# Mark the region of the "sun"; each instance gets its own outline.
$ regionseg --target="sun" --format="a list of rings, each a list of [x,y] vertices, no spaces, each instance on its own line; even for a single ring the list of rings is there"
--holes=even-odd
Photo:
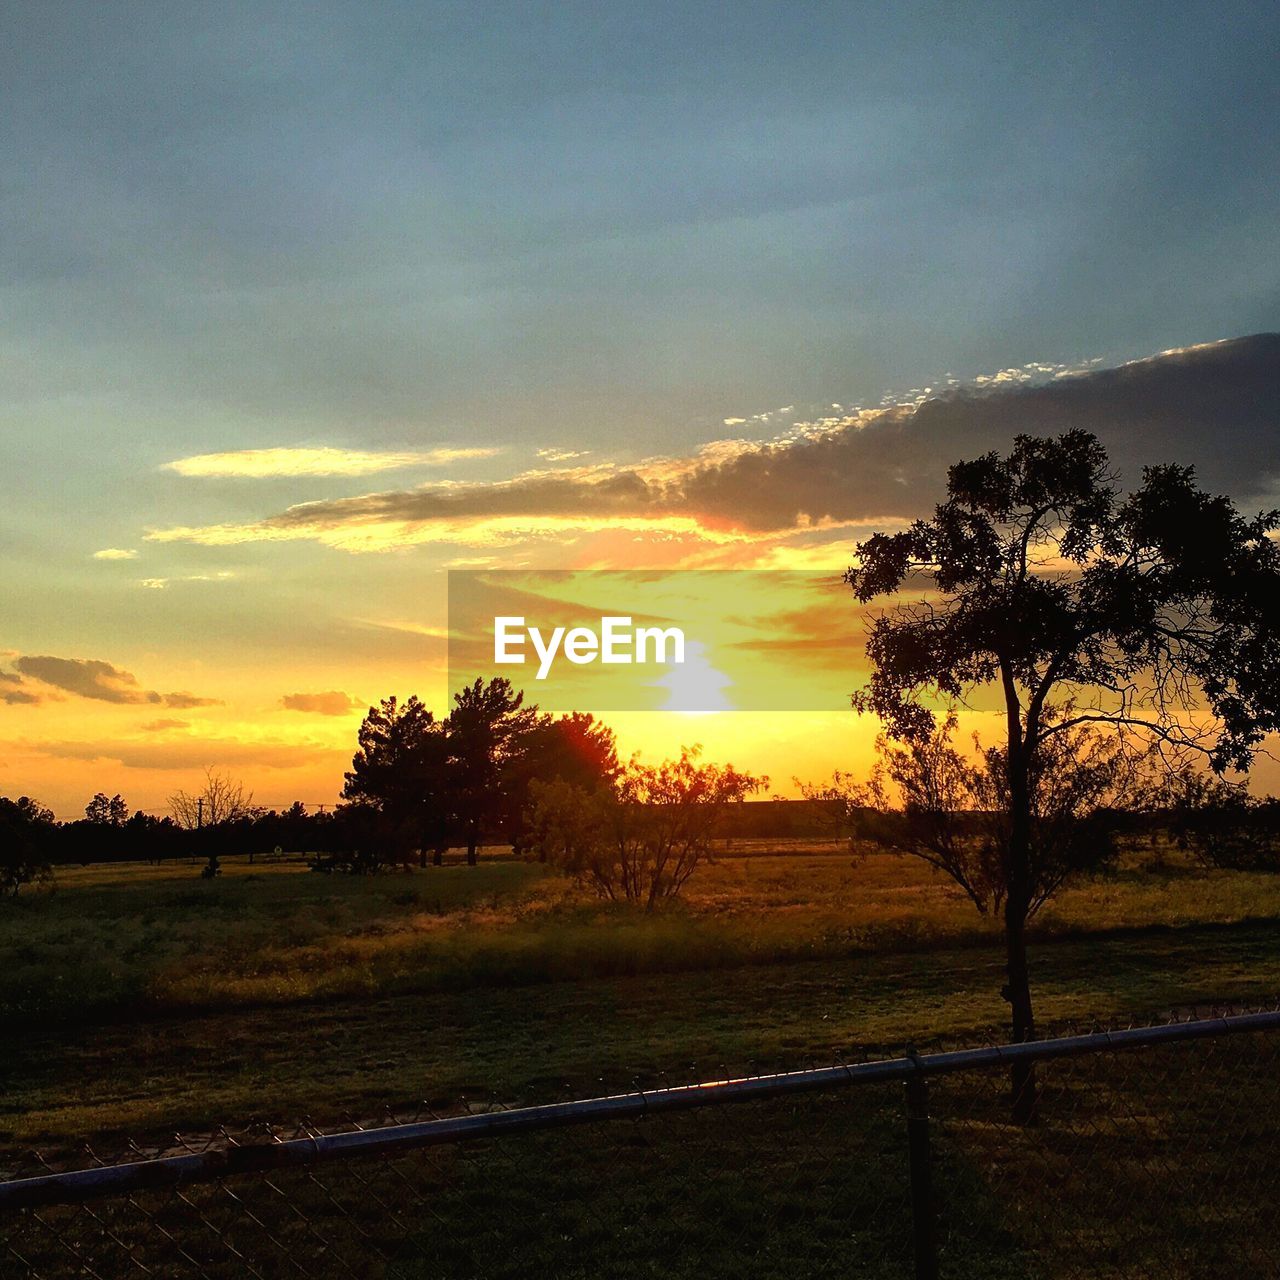
[[[724,691],[734,684],[729,677],[712,665],[706,655],[706,645],[697,641],[688,641],[683,663],[672,664],[667,673],[652,684],[667,691],[666,699],[660,709],[688,714],[710,714],[734,709],[734,704]]]

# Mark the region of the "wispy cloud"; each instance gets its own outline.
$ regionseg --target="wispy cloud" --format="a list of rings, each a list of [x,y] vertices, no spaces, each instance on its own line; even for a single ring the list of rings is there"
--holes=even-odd
[[[1055,433],[1078,427],[1099,433],[1126,479],[1137,479],[1143,465],[1157,459],[1195,464],[1205,484],[1243,497],[1260,493],[1279,476],[1277,428],[1271,407],[1280,391],[1280,335],[1262,335],[1170,353],[1111,369],[1083,370],[1058,378],[1059,366],[1043,365],[884,407],[851,410],[834,404],[830,416],[792,423],[785,434],[761,443],[739,440],[718,441],[692,454],[623,467],[604,464],[531,472],[501,482],[440,484],[302,504],[253,523],[151,530],[147,539],[230,546],[242,542],[308,539],[349,551],[376,551],[432,542],[491,547],[537,538],[558,539],[609,531],[652,539],[689,537],[717,544],[762,544],[797,534],[902,518],[924,512],[942,493],[950,461],[1006,446],[1018,432]]]
[[[344,691],[332,691],[309,693],[298,693],[282,696],[281,703],[285,709],[301,712],[331,716],[347,715],[362,705]]]
[[[334,748],[315,743],[245,742],[237,739],[184,737],[174,740],[70,740],[18,743],[24,751],[60,759],[96,762],[118,762],[122,767],[148,770],[191,770],[220,765],[272,769],[290,769],[334,758]]]
[[[467,517],[419,516],[403,519],[383,519],[378,512],[319,513],[312,524],[295,507],[284,516],[255,523],[173,528],[148,532],[149,541],[185,541],[207,546],[229,546],[257,542],[312,540],[335,549],[358,553],[385,552],[428,543],[458,544],[473,547],[506,547],[532,540],[557,540],[607,532],[650,538],[690,537],[712,544],[752,542],[750,533],[707,528],[695,516],[589,515],[539,515],[497,516],[480,513]]]
[[[91,700],[123,705],[140,704],[162,705],[180,709],[220,705],[218,700],[199,696],[185,691],[166,693],[145,689],[133,674],[102,660],[69,658],[46,655],[24,655],[14,659],[12,664],[19,675],[59,690]],[[15,677],[5,674],[6,686]],[[20,686],[18,692],[25,692],[25,686]]]
[[[0,701],[8,705],[34,705],[42,701],[40,695],[29,689],[25,684],[20,675],[9,672],[0,671]]]
[[[137,584],[145,589],[156,590],[165,590],[173,583],[206,582],[226,582],[234,579],[236,575],[233,571],[228,570],[207,574],[186,575],[177,577],[155,577],[139,579]]]
[[[476,447],[440,447],[422,451],[366,451],[324,446],[312,447],[279,447],[200,454],[169,462],[162,468],[187,477],[246,478],[357,476],[417,467],[442,467],[461,461],[495,456],[499,449]]]
[[[551,463],[558,463],[577,459],[587,456],[592,451],[551,447],[553,448],[540,448],[535,452],[538,458]]]
[[[92,558],[101,561],[126,561],[136,559],[139,554],[136,550],[109,547],[101,549],[93,553]]]

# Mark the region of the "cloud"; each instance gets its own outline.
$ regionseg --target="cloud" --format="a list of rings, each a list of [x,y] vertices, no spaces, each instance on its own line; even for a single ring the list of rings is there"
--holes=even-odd
[[[496,545],[522,538],[614,530],[649,536],[694,536],[713,543],[767,541],[790,533],[910,517],[925,512],[942,495],[950,462],[1007,447],[1017,433],[1049,434],[1082,427],[1100,435],[1126,481],[1138,480],[1143,464],[1166,461],[1195,464],[1205,486],[1248,499],[1264,497],[1280,480],[1280,425],[1273,410],[1280,392],[1280,334],[1268,334],[1177,350],[1114,368],[1052,373],[1042,380],[994,375],[983,384],[952,388],[903,404],[847,412],[791,426],[787,435],[765,443],[722,440],[690,456],[654,460],[632,467],[595,466],[533,472],[501,482],[439,485],[300,504],[258,522],[149,531],[148,539],[230,546],[238,542],[311,539],[349,551],[380,550],[430,541]]]
[[[188,770],[216,766],[259,767],[267,769],[290,769],[333,758],[335,749],[315,744],[295,744],[272,742],[257,743],[215,738],[185,738],[174,741],[46,741],[21,743],[22,750],[56,758],[84,761],[113,761],[127,768],[154,770]]]
[[[168,577],[151,577],[137,580],[137,584],[144,589],[155,590],[166,590],[172,583],[203,582],[225,582],[233,580],[236,576],[235,572],[227,570],[214,573],[187,575],[174,578]]]
[[[311,693],[297,693],[283,696],[281,700],[282,705],[285,709],[302,712],[333,716],[345,715],[357,709],[361,704],[344,692],[338,691]]]
[[[466,447],[441,447],[423,451],[366,451],[327,447],[276,447],[196,455],[166,463],[163,468],[188,477],[210,477],[265,478],[311,476],[361,476],[386,471],[423,466],[438,467],[460,461],[493,456],[500,451],[494,448]]]
[[[161,693],[143,688],[133,674],[100,660],[68,658],[45,655],[34,655],[15,658],[12,665],[21,675],[83,698],[115,704],[145,704],[162,705],[181,709],[221,704],[215,699],[205,698],[186,692]]]
[[[38,694],[26,688],[20,675],[8,672],[0,671],[0,701],[8,705],[27,705],[38,704],[42,699]]]
[[[190,727],[190,723],[184,720],[171,718],[162,718],[144,723],[139,727],[143,732],[156,733],[179,729],[185,729]]]
[[[93,553],[92,558],[96,560],[107,561],[124,561],[136,559],[139,553],[135,550],[109,547],[101,549]]]
[[[207,546],[230,546],[248,542],[314,540],[333,548],[353,552],[386,552],[422,543],[452,542],[474,547],[502,547],[536,538],[556,541],[607,530],[650,539],[688,537],[715,544],[751,541],[745,534],[708,529],[694,516],[665,517],[580,515],[520,515],[508,517],[479,514],[457,518],[384,519],[376,512],[352,510],[348,519],[341,513],[328,513],[315,525],[303,521],[281,525],[272,520],[243,525],[227,524],[192,528],[180,527],[152,532],[146,536],[157,541],[188,541]]]
[[[181,710],[224,705],[220,699],[197,696],[189,692],[181,691],[161,695],[159,700],[165,706]]]
[[[562,448],[541,448],[536,451],[537,458],[554,463],[573,460],[588,456],[591,450],[577,450]]]

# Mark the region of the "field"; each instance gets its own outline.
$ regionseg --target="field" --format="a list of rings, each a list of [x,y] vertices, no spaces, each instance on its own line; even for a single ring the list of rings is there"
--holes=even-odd
[[[423,1101],[447,1109],[464,1097],[532,1101],[698,1075],[800,1065],[915,1045],[982,1041],[1002,1031],[997,927],[922,865],[887,855],[852,856],[838,843],[739,842],[697,873],[681,905],[652,916],[597,902],[562,879],[492,848],[475,869],[457,865],[369,878],[315,875],[297,862],[227,862],[221,879],[202,882],[193,863],[63,868],[53,895],[29,895],[0,909],[1,1149],[65,1150],[90,1135],[103,1144],[223,1123],[366,1120]],[[1066,891],[1039,919],[1033,945],[1033,979],[1044,1026],[1142,1016],[1197,1004],[1263,1001],[1280,991],[1280,877],[1203,870],[1168,851],[1136,849],[1111,874]]]

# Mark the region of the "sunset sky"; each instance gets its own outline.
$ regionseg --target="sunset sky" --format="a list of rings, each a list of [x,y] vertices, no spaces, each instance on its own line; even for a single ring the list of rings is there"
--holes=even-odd
[[[212,764],[238,775],[263,803],[334,801],[367,703],[410,691],[445,709],[446,573],[452,569],[757,568],[842,571],[856,539],[928,511],[953,460],[1008,445],[1015,432],[1087,427],[1102,435],[1126,480],[1152,460],[1195,463],[1205,484],[1251,507],[1280,503],[1280,10],[1273,4],[887,6],[815,4],[136,4],[0,3],[0,624],[0,794],[33,794],[69,818],[99,789],[153,811]],[[689,742],[771,776],[776,788],[864,762],[875,730],[850,712],[612,715],[624,747],[659,756]],[[864,661],[854,642],[828,652],[856,688]]]

